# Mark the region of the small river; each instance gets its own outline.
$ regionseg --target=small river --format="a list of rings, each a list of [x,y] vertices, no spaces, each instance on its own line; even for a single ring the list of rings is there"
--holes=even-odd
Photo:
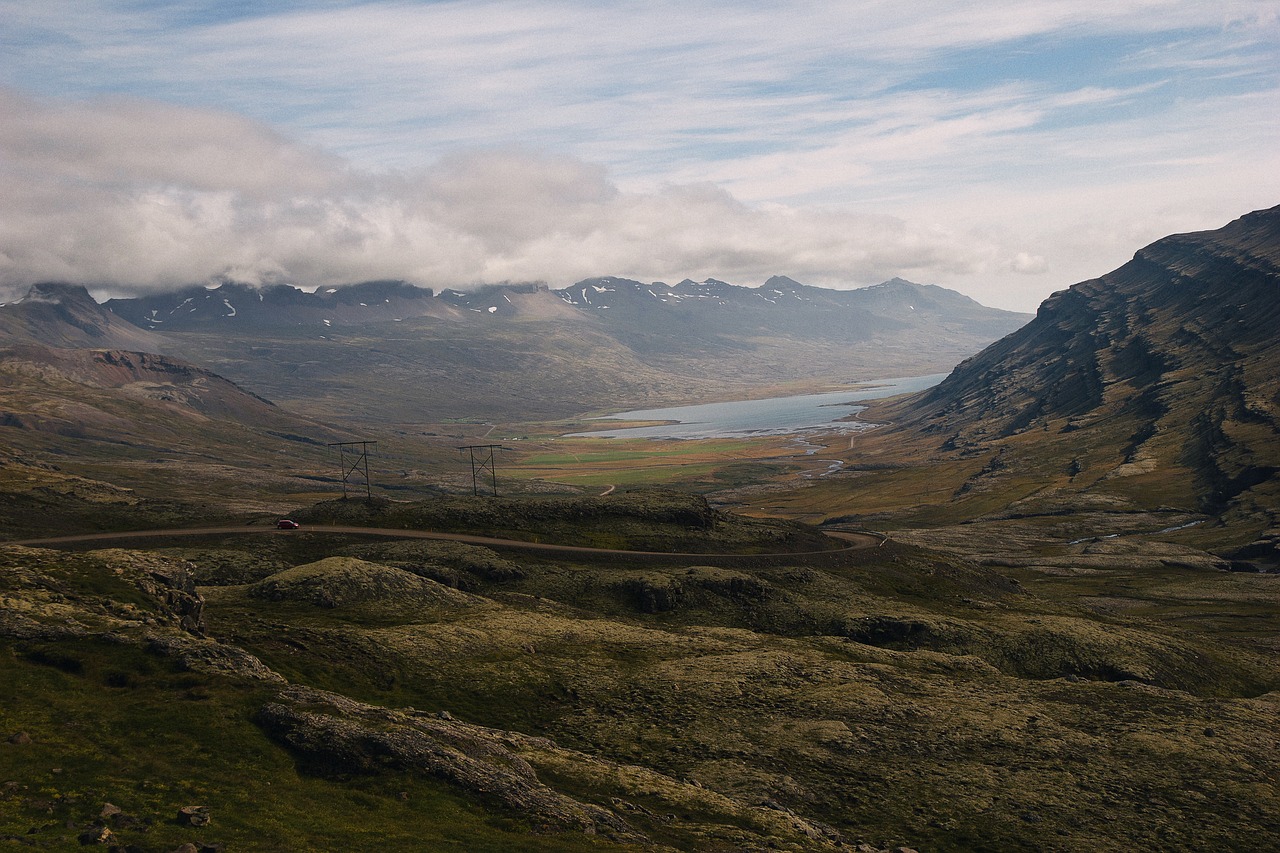
[[[818,430],[850,433],[870,428],[870,423],[840,420],[864,409],[858,402],[924,390],[940,383],[949,374],[941,373],[924,376],[867,381],[847,390],[826,393],[621,412],[595,420],[664,421],[664,425],[581,432],[572,436],[620,438],[688,439],[782,435]]]

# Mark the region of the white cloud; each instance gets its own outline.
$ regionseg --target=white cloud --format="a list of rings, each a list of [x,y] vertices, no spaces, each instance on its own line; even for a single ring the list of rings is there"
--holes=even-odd
[[[542,279],[561,285],[589,275],[616,273],[652,278],[721,276],[753,284],[778,271],[818,283],[851,286],[910,272],[929,277],[972,268],[996,247],[975,248],[939,229],[918,229],[891,217],[747,206],[712,184],[671,185],[654,192],[622,192],[602,168],[575,159],[509,148],[459,154],[415,173],[369,173],[294,144],[240,117],[129,101],[42,105],[9,94],[3,99],[11,120],[0,135],[0,151],[8,180],[3,191],[7,215],[0,229],[0,281],[16,290],[45,278],[71,279],[114,291],[171,287],[231,273],[251,280],[284,279],[313,285],[389,276],[434,286],[465,286],[485,281]]]
[[[1014,272],[1028,274],[1035,274],[1044,272],[1047,267],[1044,256],[1023,252],[1017,252],[1011,260],[1010,267]]]
[[[0,1],[11,21],[9,83],[49,91],[130,91],[180,103],[200,102],[258,118],[368,167],[420,167],[444,151],[481,145],[530,144],[609,164],[615,175],[662,181],[668,165],[686,169],[811,146],[817,137],[856,131],[920,89],[967,101],[994,84],[980,82],[982,66],[1007,47],[1034,53],[1066,40],[1125,37],[1139,40],[1133,46],[1105,48],[1091,62],[1125,84],[1067,84],[1067,92],[1132,88],[1125,75],[1141,74],[1141,84],[1197,61],[1232,62],[1239,72],[1274,73],[1274,50],[1258,44],[1276,33],[1265,3],[1190,4],[1179,0],[956,2],[922,12],[899,3],[781,2],[760,6],[692,0],[631,5],[549,0],[288,4],[234,20],[181,22],[182,5],[121,4],[104,0],[49,0],[41,4]],[[1039,73],[1032,60],[1007,73]],[[1151,34],[1168,34],[1149,43],[1140,39]]]
[[[205,110],[175,107],[136,99],[110,98],[81,103],[69,108],[45,105],[0,88],[0,113],[7,118],[0,126],[0,145],[6,164],[65,183],[172,184],[201,189],[232,187],[245,194],[271,194],[285,186],[317,189],[328,185],[341,164],[337,158],[301,146],[264,126],[233,115]]]

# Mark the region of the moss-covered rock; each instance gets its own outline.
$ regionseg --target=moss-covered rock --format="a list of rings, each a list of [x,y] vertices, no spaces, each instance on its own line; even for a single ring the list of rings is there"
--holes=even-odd
[[[402,569],[345,557],[332,557],[279,572],[249,587],[249,595],[270,601],[300,602],[327,608],[334,608],[375,603],[402,604],[406,603],[463,606],[471,602],[465,594]]]

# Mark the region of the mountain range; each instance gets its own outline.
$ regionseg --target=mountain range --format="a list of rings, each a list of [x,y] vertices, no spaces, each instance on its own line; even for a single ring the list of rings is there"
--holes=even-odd
[[[999,336],[1026,319],[1022,314],[987,308],[957,292],[898,279],[854,290],[834,290],[804,285],[784,276],[774,276],[756,289],[715,280],[647,283],[616,277],[591,278],[555,291],[541,284],[492,285],[465,292],[446,288],[438,293],[403,281],[375,281],[309,290],[283,284],[259,287],[227,281],[213,288],[196,286],[171,292],[106,301],[107,310],[141,328],[158,332],[240,327],[329,329],[426,317],[459,319],[467,312],[493,318],[571,319],[576,313],[622,315],[627,319],[611,322],[639,324],[657,319],[703,329],[709,321],[718,332],[738,334],[755,330],[768,335],[804,327],[819,334],[838,333],[849,339],[936,323],[962,333]]]
[[[940,386],[912,399],[879,405],[873,414],[894,422],[889,435],[913,436],[933,448],[936,477],[954,460],[984,460],[953,487],[952,503],[998,499],[1027,513],[1036,505],[1057,506],[1061,495],[1210,514],[1244,513],[1260,535],[1273,527],[1280,459],[1280,349],[1274,331],[1280,321],[1280,207],[1251,213],[1219,230],[1170,236],[1138,251],[1128,265],[1052,295],[1033,319],[982,307],[957,292],[896,280],[850,292],[809,287],[782,276],[750,289],[712,280],[669,285],[602,276],[556,291],[534,283],[435,293],[402,282],[384,281],[314,290],[230,284],[96,304],[81,286],[41,284],[20,302],[0,307],[0,332],[7,338],[110,350],[115,354],[73,357],[31,346],[6,351],[9,372],[45,370],[104,389],[125,387],[100,376],[107,357],[146,368],[127,384],[132,399],[201,402],[190,383],[209,389],[224,380],[245,400],[219,407],[228,416],[273,423],[277,433],[299,433],[279,421],[294,416],[352,428],[379,423],[396,427],[458,419],[522,422],[571,417],[604,407],[744,395],[802,380],[872,377],[876,369],[904,375],[969,355]],[[8,424],[69,434],[77,428],[64,403],[5,413]],[[286,405],[267,418],[255,393]],[[127,355],[138,348],[169,351],[167,359]],[[832,499],[831,516],[850,501],[846,495]]]
[[[258,288],[232,283],[110,301],[98,307],[80,287],[41,284],[39,293],[58,295],[81,327],[97,328],[94,346],[127,349],[130,340],[216,372],[288,408],[316,418],[361,423],[421,424],[449,419],[532,421],[573,417],[610,408],[726,399],[789,389],[806,390],[861,379],[940,372],[1025,322],[1029,316],[985,307],[954,291],[899,280],[847,292],[809,287],[778,276],[756,289],[711,280],[668,285],[605,277],[587,280],[560,291],[536,284],[488,286],[471,292],[426,290],[393,280],[307,290],[285,285]],[[12,337],[30,342],[69,339],[65,321],[51,316],[49,330],[9,323]],[[0,317],[28,311],[31,298],[0,308]]]

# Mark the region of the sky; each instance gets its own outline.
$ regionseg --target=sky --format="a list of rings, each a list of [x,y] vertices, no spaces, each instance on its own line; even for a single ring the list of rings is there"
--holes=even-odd
[[[775,274],[826,287],[855,288],[897,277],[956,289],[988,305],[1030,312],[1053,291],[1104,274],[1166,234],[1218,228],[1248,211],[1280,205],[1280,0],[1025,0],[678,2],[276,0],[272,3],[123,0],[0,0],[0,302],[45,279],[87,284],[97,296],[124,295],[228,279],[316,286],[384,278],[458,289],[502,281],[544,281],[557,288],[597,274],[667,282],[711,277],[753,287]]]

